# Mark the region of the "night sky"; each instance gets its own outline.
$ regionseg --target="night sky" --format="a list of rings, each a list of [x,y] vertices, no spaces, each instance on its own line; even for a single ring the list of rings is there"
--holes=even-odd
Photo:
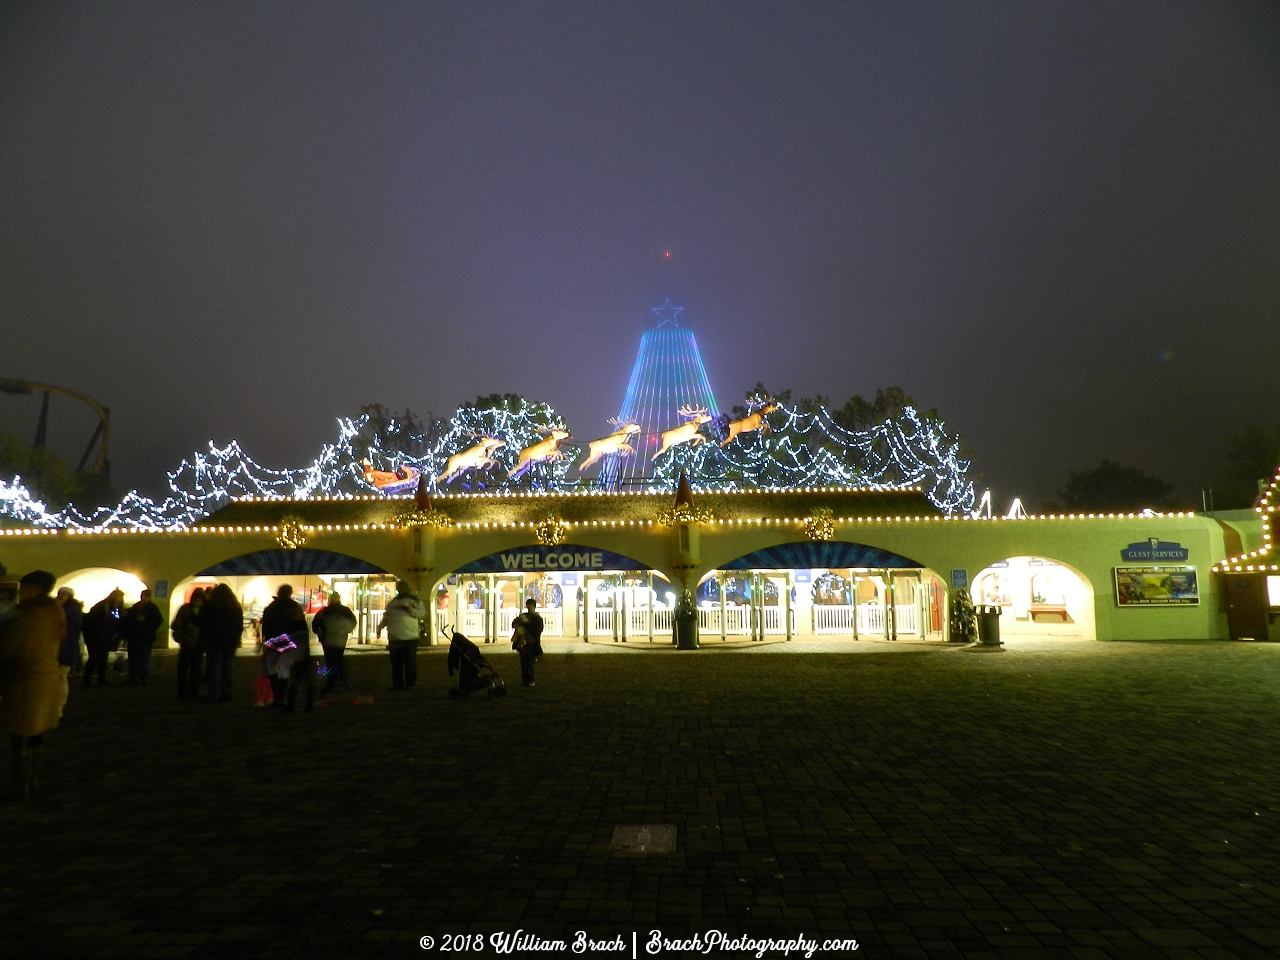
[[[895,384],[941,413],[977,452],[976,468],[1002,508],[1015,493],[1037,507],[1076,469],[1114,458],[1168,478],[1194,502],[1219,469],[1227,432],[1280,422],[1280,25],[1271,3],[1184,3],[476,3],[8,3],[0,9],[0,374],[76,387],[112,408],[116,485],[162,492],[165,471],[208,440],[238,439],[267,466],[304,465],[337,433],[333,420],[373,401],[443,415],[480,393],[514,392],[551,402],[584,441],[608,433],[652,307],[670,297],[695,331],[720,404],[727,409],[756,383],[837,399]],[[92,426],[90,415],[55,401],[50,443],[75,462]],[[0,396],[0,429],[33,434],[37,401]]]

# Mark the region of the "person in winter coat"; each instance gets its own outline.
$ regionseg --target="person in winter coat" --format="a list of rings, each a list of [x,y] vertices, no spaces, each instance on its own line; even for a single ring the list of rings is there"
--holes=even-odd
[[[129,672],[127,683],[132,684],[145,684],[149,681],[151,656],[158,630],[164,619],[159,607],[152,601],[151,590],[145,589],[141,592],[140,601],[128,609],[122,620],[122,634],[127,646]]]
[[[348,667],[345,661],[345,650],[350,633],[356,628],[357,620],[354,612],[344,605],[338,593],[334,592],[330,595],[327,606],[313,618],[312,627],[322,644],[328,676],[322,692],[326,694],[334,690],[340,678],[346,689],[351,690],[351,681]]]
[[[206,657],[208,679],[207,702],[223,702],[232,700],[232,664],[235,650],[240,647],[244,626],[243,611],[230,587],[225,584],[218,584],[207,594],[199,616],[200,636],[199,644]]]
[[[117,648],[120,639],[124,597],[123,592],[117,588],[105,598],[94,605],[83,618],[82,629],[87,651],[87,658],[83,678],[84,685],[89,687],[96,672],[99,686],[107,685],[106,673],[108,656]]]
[[[284,585],[279,588],[275,599],[263,610],[262,631],[264,646],[264,667],[271,682],[274,702],[282,705],[285,711],[292,710],[300,690],[305,692],[305,709],[309,711],[313,707],[314,691],[311,681],[311,664],[309,652],[310,634],[303,607],[292,598],[292,586]],[[274,652],[268,643],[285,635],[294,643],[294,649],[281,653]]]
[[[531,687],[535,686],[535,673],[536,659],[542,655],[541,638],[544,628],[543,618],[536,612],[536,601],[529,598],[526,602],[526,612],[517,618],[513,631],[513,646],[519,653],[522,677],[522,686]]]
[[[83,604],[75,598],[73,588],[63,587],[58,590],[57,599],[66,619],[66,630],[59,652],[58,662],[64,669],[64,680],[71,672],[81,670],[81,634],[83,626]]]
[[[0,720],[9,736],[14,789],[11,799],[23,800],[38,792],[44,733],[57,727],[65,699],[65,685],[57,656],[66,632],[66,619],[62,609],[50,593],[57,578],[45,571],[34,571],[21,578],[16,615],[0,626]]]
[[[179,608],[172,625],[172,635],[179,648],[177,672],[178,699],[183,700],[198,699],[201,674],[201,656],[199,615],[205,599],[204,588],[195,588],[188,602]]]
[[[426,615],[426,609],[421,600],[413,594],[410,585],[402,581],[397,584],[397,595],[387,607],[376,632],[380,636],[384,626],[387,630],[392,673],[392,691],[410,690],[415,686],[417,677],[416,660],[421,619]]]

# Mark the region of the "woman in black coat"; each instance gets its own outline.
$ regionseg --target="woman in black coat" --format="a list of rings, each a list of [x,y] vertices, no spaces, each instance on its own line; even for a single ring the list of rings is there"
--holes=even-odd
[[[244,626],[242,609],[230,587],[220,583],[208,593],[200,613],[200,645],[205,654],[208,680],[207,702],[223,702],[232,700],[232,666],[235,650],[240,647]]]

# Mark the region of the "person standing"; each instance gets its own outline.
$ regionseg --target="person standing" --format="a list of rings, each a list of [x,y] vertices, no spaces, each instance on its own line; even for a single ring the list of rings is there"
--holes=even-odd
[[[204,603],[205,595],[204,588],[196,588],[188,601],[180,607],[172,622],[172,634],[179,647],[177,674],[178,697],[181,701],[198,699],[201,674],[201,656],[199,615]]]
[[[278,588],[276,596],[263,611],[261,619],[261,634],[264,652],[262,670],[268,678],[272,688],[273,705],[284,706],[288,685],[288,671],[281,675],[280,668],[281,653],[267,643],[287,635],[297,647],[300,636],[302,641],[301,647],[305,653],[308,634],[303,607],[292,598],[292,585],[285,584]]]
[[[66,630],[66,619],[62,608],[50,594],[56,578],[48,571],[34,571],[21,578],[16,614],[0,627],[0,718],[10,737],[10,752],[15,791],[10,799],[23,800],[38,792],[44,733],[57,727],[63,704],[65,687],[58,657]]]
[[[413,593],[408,583],[401,581],[397,583],[397,595],[388,605],[376,634],[380,637],[383,629],[387,628],[393,691],[410,690],[415,686],[417,677],[416,660],[419,636],[421,631],[420,622],[427,612],[421,600]]]
[[[84,685],[89,687],[96,672],[99,686],[108,684],[106,677],[108,656],[116,649],[119,642],[123,609],[123,592],[117,588],[102,600],[95,604],[83,618],[82,629],[87,651],[87,658],[83,678]]]
[[[328,676],[322,693],[327,694],[334,690],[340,678],[346,690],[352,689],[349,669],[345,661],[345,651],[350,633],[356,628],[357,620],[353,611],[342,603],[340,595],[335,592],[329,596],[328,605],[313,618],[312,627],[322,644]]]
[[[206,656],[208,684],[206,702],[225,702],[232,700],[232,666],[235,650],[240,647],[244,626],[243,611],[230,587],[221,582],[207,594],[199,614],[200,645]]]
[[[122,634],[126,644],[128,659],[128,684],[145,684],[149,681],[151,652],[156,640],[156,634],[164,619],[157,605],[152,602],[152,594],[148,588],[141,591],[140,600],[127,611],[122,622]]]
[[[73,588],[63,587],[57,591],[57,602],[62,609],[66,620],[66,629],[63,641],[60,647],[58,659],[60,666],[64,667],[64,681],[70,673],[81,669],[81,651],[80,647],[84,616],[82,603],[75,598]]]
[[[532,688],[535,684],[535,672],[536,660],[542,653],[540,640],[544,627],[543,619],[536,611],[536,601],[529,598],[526,602],[526,612],[517,618],[517,624],[515,632],[515,641],[519,654],[522,678],[521,685]]]
[[[274,703],[281,704],[285,711],[292,711],[300,689],[305,693],[305,709],[310,711],[313,705],[314,689],[311,682],[310,633],[302,605],[292,599],[292,586],[282,584],[273,600],[263,612],[262,629],[264,644],[264,667],[272,685]],[[293,644],[293,648],[283,652],[273,650],[265,643],[286,635]]]

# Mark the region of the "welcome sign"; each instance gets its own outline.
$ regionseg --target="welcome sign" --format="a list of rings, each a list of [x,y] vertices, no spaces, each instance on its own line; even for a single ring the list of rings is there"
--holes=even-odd
[[[1157,538],[1151,538],[1146,541],[1133,543],[1121,550],[1121,557],[1125,562],[1187,561],[1189,557],[1189,550],[1176,542],[1161,541]]]
[[[463,573],[490,573],[513,572],[619,570],[628,571],[651,569],[646,565],[618,554],[597,548],[568,544],[554,546],[531,545],[498,552],[479,559],[458,569]]]

